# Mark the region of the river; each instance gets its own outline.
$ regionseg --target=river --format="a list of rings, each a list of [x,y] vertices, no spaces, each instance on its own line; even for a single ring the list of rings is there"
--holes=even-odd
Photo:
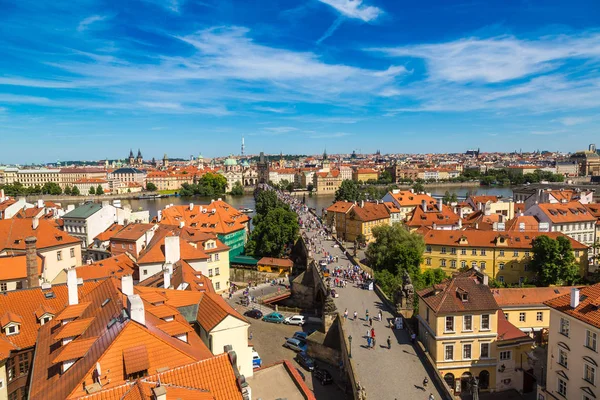
[[[146,200],[133,200],[125,199],[120,201],[122,205],[129,204],[133,210],[149,210],[151,217],[156,216],[159,209],[163,209],[166,205],[171,204],[177,205],[193,203],[205,205],[210,203],[211,198],[196,198],[170,197],[165,198]],[[482,195],[495,195],[505,197],[512,197],[512,188],[508,187],[499,188],[493,187],[446,187],[426,186],[426,191],[436,197],[443,196],[445,192],[456,193],[459,199],[465,198],[468,193]],[[234,196],[226,195],[222,199],[235,208],[255,208],[253,195],[247,194],[243,196]],[[327,208],[334,200],[334,195],[323,195],[319,196],[306,196],[306,202],[309,207],[316,209],[320,215],[322,208]],[[63,208],[68,204],[77,204],[77,202],[62,201]]]

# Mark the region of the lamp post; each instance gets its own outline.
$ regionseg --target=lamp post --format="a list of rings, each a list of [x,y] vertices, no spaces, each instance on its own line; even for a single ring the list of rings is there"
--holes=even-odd
[[[352,357],[352,346],[351,348],[352,342],[352,336],[350,335],[348,336],[349,344],[349,359],[353,358]]]

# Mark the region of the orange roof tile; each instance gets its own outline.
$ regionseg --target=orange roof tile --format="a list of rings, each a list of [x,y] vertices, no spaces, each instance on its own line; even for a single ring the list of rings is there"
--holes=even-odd
[[[492,292],[497,302],[500,307],[521,306],[530,305],[535,306],[542,305],[544,302],[565,294],[569,293],[572,287],[533,287],[531,288],[504,288],[492,289]]]
[[[0,281],[9,280],[18,280],[27,278],[27,274],[26,255],[22,254],[9,256],[0,257]],[[38,255],[37,257],[38,275],[42,275],[43,269],[43,259]]]
[[[185,222],[185,226],[197,229],[204,232],[212,232],[220,234],[226,234],[245,229],[250,219],[246,214],[242,213],[224,201],[215,200],[209,204],[195,205],[191,211],[188,206],[179,205],[162,210],[162,215],[161,224],[174,225],[178,225],[181,221]]]
[[[512,219],[507,221],[505,227],[505,231],[521,231],[521,224],[523,224],[523,231],[539,231],[539,223],[535,217],[531,216],[518,215]]]
[[[184,324],[175,320],[157,324],[156,327],[164,332],[170,336],[174,336],[179,335],[193,331],[193,328],[188,324]]]
[[[571,292],[568,293],[545,302],[544,304],[558,311],[578,319],[597,328],[600,328],[600,283],[598,283],[593,285],[581,288],[579,291],[580,298],[579,305],[574,309],[570,307],[571,299]]]
[[[534,339],[522,331],[507,320],[502,310],[498,310],[497,315],[497,341],[512,341],[517,340],[520,342],[534,342]]]
[[[9,311],[5,313],[4,313],[0,319],[0,326],[3,328],[9,324],[11,323],[15,323],[22,324],[23,320],[22,320],[21,316],[18,315]]]
[[[78,339],[70,342],[62,348],[58,354],[53,358],[52,363],[55,364],[65,361],[75,360],[84,357],[98,338],[96,337],[90,337],[92,338]]]
[[[140,295],[142,299],[148,302],[153,304],[158,303],[162,303],[166,301],[166,297],[156,292],[150,292],[148,293],[143,293]]]
[[[37,238],[36,246],[38,250],[50,247],[60,246],[68,244],[79,244],[80,240],[56,228],[55,224],[43,219],[39,221],[38,229],[33,229],[32,222],[30,219],[10,219],[6,220],[0,220],[0,251],[12,249],[15,250],[25,250],[25,237],[33,236]]]
[[[126,375],[130,375],[139,372],[148,370],[150,366],[148,351],[145,345],[140,345],[127,348],[123,349],[123,358]]]
[[[263,257],[258,261],[258,265],[265,265],[281,267],[286,267],[290,268],[294,265],[293,261],[289,259],[285,259],[269,257]]]
[[[596,218],[592,215],[584,205],[577,201],[566,203],[546,203],[538,204],[537,206],[550,220],[553,224],[562,223],[587,222],[595,222]]]
[[[420,206],[424,200],[428,204],[437,204],[436,200],[432,197],[426,194],[421,194],[413,193],[410,191],[399,191],[398,193],[388,192],[398,203],[401,207],[416,206]]]
[[[153,238],[146,248],[140,254],[137,260],[137,264],[160,263],[164,263],[165,259],[165,236],[175,236],[180,231],[178,227],[162,225],[161,228],[156,231]],[[179,239],[181,260],[195,260],[208,259],[209,257],[200,245],[200,247],[196,247],[184,240]]]
[[[56,320],[60,321],[80,317],[89,306],[90,306],[91,302],[81,302],[77,304],[68,305],[56,316]]]
[[[422,206],[415,207],[408,217],[409,221],[405,224],[410,227],[432,227],[434,224],[440,226],[457,225],[459,220],[459,216],[453,212],[449,206],[443,204],[441,212],[439,209],[439,204],[432,205],[427,205],[427,212],[423,211]]]
[[[163,319],[167,317],[171,317],[177,314],[178,312],[177,310],[167,305],[163,304],[162,305],[149,307],[148,306],[147,311],[151,313],[157,317]]]
[[[351,209],[354,204],[355,203],[343,201],[337,201],[326,209],[327,212],[342,213],[346,213]]]
[[[212,293],[204,293],[198,306],[197,319],[198,323],[208,332],[209,332],[228,316],[230,315],[244,322],[247,322],[245,318],[234,309],[219,295]]]
[[[97,235],[94,239],[102,242],[107,241],[122,229],[125,227],[122,225],[116,224],[112,224],[108,229],[101,233]]]
[[[36,318],[40,319],[43,315],[48,314],[54,315],[57,313],[56,312],[53,307],[50,306],[45,304],[40,304],[38,308],[36,309],[35,314]]]
[[[155,224],[147,223],[131,223],[112,236],[111,240],[112,239],[122,241],[136,241],[155,226]]]
[[[371,221],[375,221],[385,219],[390,217],[390,213],[385,205],[381,203],[365,202],[362,206],[356,205],[351,209],[350,214],[351,218],[353,216],[357,219],[364,222]]]
[[[63,326],[56,335],[54,339],[61,340],[67,338],[75,337],[79,336],[84,333],[91,324],[93,322],[93,318],[86,318],[84,319],[79,319],[70,322],[64,325]]]
[[[124,253],[87,265],[76,267],[77,276],[85,280],[104,278],[113,276],[120,277],[133,274],[135,265],[134,261],[126,254]]]

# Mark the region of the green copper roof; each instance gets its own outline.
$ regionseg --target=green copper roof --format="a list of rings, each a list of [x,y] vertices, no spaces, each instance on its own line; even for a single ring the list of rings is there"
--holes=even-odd
[[[97,203],[87,203],[76,208],[72,211],[66,214],[65,214],[63,218],[80,218],[84,219],[89,217],[99,211],[102,207],[102,205]]]

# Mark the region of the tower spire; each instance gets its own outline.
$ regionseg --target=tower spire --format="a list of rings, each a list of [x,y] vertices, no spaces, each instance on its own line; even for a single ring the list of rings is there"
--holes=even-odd
[[[244,156],[245,154],[245,147],[244,138],[242,135],[241,144],[241,156]]]

